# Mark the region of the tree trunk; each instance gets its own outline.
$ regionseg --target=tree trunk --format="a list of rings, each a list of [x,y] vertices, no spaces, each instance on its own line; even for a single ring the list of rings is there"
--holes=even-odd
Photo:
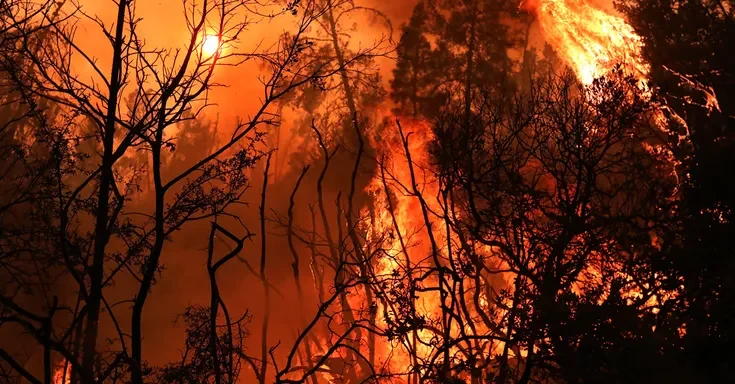
[[[327,0],[328,6],[328,11],[325,16],[326,17],[330,27],[330,31],[328,31],[331,37],[336,59],[339,66],[339,71],[345,95],[346,102],[350,115],[353,120],[353,126],[357,126],[357,109],[355,104],[353,91],[350,84],[345,65],[345,60],[343,52],[339,42],[336,21],[334,18],[332,0]],[[351,133],[347,128],[343,135],[345,138],[350,137]]]
[[[474,58],[476,39],[476,33],[477,13],[478,9],[477,4],[477,0],[474,0],[471,13],[473,16],[470,25],[468,40],[468,50],[466,56],[467,64],[464,95],[465,108],[464,113],[465,123],[465,127],[469,127],[471,109],[472,99],[472,86],[474,66]]]
[[[111,185],[114,181],[113,169],[114,161],[114,147],[115,123],[117,111],[117,104],[120,88],[122,65],[122,51],[124,40],[124,26],[128,0],[119,0],[114,44],[107,110],[104,130],[103,153],[96,217],[93,260],[89,271],[90,279],[90,288],[87,300],[87,320],[84,338],[82,368],[84,372],[83,377],[94,378],[94,365],[96,354],[96,345],[99,327],[106,246],[110,237],[108,228]]]

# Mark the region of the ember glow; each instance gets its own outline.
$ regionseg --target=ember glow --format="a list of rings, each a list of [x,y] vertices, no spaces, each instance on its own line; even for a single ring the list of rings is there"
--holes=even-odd
[[[536,5],[521,4],[523,8],[535,11],[546,40],[559,54],[574,71],[581,82],[588,84],[612,70],[616,65],[621,64],[627,72],[643,82],[648,78],[649,66],[642,57],[643,42],[630,25],[620,16],[611,14],[594,6],[589,0],[540,0]]]
[[[54,373],[52,384],[71,384],[71,372],[70,368],[66,363],[57,367]]]

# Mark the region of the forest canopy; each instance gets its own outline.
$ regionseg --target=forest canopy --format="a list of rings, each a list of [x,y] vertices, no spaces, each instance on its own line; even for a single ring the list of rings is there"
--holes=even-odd
[[[735,295],[735,228],[733,224],[735,157],[735,57],[729,48],[735,37],[732,0],[621,0],[613,4],[600,1],[417,0],[395,7],[368,0],[167,0],[158,5],[134,0],[99,1],[0,0],[0,382],[45,384],[142,383],[380,383],[431,384],[731,382]]]

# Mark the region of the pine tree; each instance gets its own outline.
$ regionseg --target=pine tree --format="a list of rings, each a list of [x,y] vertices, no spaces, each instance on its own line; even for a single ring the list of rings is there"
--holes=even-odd
[[[521,27],[514,2],[503,0],[427,0],[418,3],[408,24],[403,27],[403,35],[398,50],[398,58],[393,80],[391,96],[398,105],[396,109],[399,113],[431,118],[436,117],[443,107],[453,105],[464,109],[468,117],[478,89],[501,89],[508,86],[514,70],[514,63],[508,51],[521,45],[523,33],[515,30]]]
[[[440,90],[440,85],[446,81],[446,71],[441,70],[441,58],[446,58],[447,52],[433,48],[425,35],[428,31],[427,19],[428,15],[426,6],[423,2],[419,2],[414,9],[409,23],[403,26],[403,32],[397,50],[398,59],[394,68],[390,96],[397,105],[393,111],[399,115],[415,117],[429,115],[441,106],[447,95]]]

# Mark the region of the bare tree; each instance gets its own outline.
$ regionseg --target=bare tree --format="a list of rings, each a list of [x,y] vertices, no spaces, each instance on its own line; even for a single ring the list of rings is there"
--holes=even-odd
[[[571,379],[581,372],[569,356],[584,351],[606,310],[627,313],[610,319],[636,335],[650,331],[667,299],[667,289],[648,262],[666,219],[673,185],[660,158],[648,151],[647,106],[631,80],[615,73],[584,88],[567,75],[532,80],[522,89],[480,89],[476,84],[475,18],[468,33],[467,74],[457,86],[459,96],[431,122],[403,121],[377,135],[372,114],[359,101],[382,95],[372,58],[386,52],[377,47],[351,51],[343,23],[348,14],[366,10],[348,1],[305,0],[285,3],[235,0],[184,1],[188,42],[177,49],[150,48],[138,33],[140,20],[133,0],[115,1],[116,19],[111,25],[80,8],[19,1],[2,3],[0,50],[11,53],[0,59],[3,110],[0,173],[0,335],[13,334],[42,353],[34,358],[0,344],[0,379],[52,384],[60,364],[62,379],[77,383],[111,382],[230,383],[251,379],[261,383],[376,382],[439,383],[526,383],[546,377]],[[209,220],[206,268],[209,285],[209,303],[190,306],[183,315],[187,335],[181,360],[159,367],[149,366],[143,354],[143,323],[150,294],[164,274],[161,261],[172,237],[188,223]],[[276,152],[264,148],[268,128],[281,124],[281,108],[310,91],[313,98],[305,118],[315,146],[314,163],[280,181],[292,189],[283,213],[271,196],[271,161]],[[253,115],[225,129],[229,136],[218,135],[203,119],[219,67],[239,65],[256,60],[264,71],[261,103]],[[252,312],[235,313],[224,299],[217,275],[234,260],[245,262],[265,292],[256,357],[246,353]],[[286,239],[299,309],[294,340],[276,340],[271,323],[279,297],[287,301],[268,278],[274,266],[271,225]],[[245,52],[238,43],[250,25],[276,17],[292,18],[293,30],[279,36],[272,45]],[[233,207],[243,202],[255,166],[263,163],[256,234],[248,228]],[[93,24],[112,50],[107,66],[80,48],[77,30],[81,23]],[[212,138],[200,152],[185,152],[186,161],[179,161],[187,130],[199,130]],[[72,62],[82,61],[95,77],[85,82]],[[612,336],[608,326],[604,344],[628,342]],[[217,49],[205,52],[203,42],[216,37]],[[250,253],[246,244],[258,238],[260,249]],[[132,282],[130,287],[113,288],[120,281]],[[321,102],[338,99],[336,107]]]
[[[115,2],[116,18],[112,26],[81,9],[62,22],[46,21],[49,44],[39,45],[29,29],[17,34],[18,61],[4,60],[3,68],[25,104],[36,105],[41,99],[58,107],[61,115],[48,125],[67,127],[50,135],[56,155],[49,158],[52,176],[43,183],[44,203],[31,208],[28,224],[40,232],[25,241],[43,242],[36,253],[55,260],[54,274],[74,283],[75,298],[50,299],[54,291],[31,292],[24,297],[2,292],[3,325],[16,324],[30,334],[34,342],[45,349],[44,381],[49,383],[52,366],[51,352],[58,353],[69,366],[73,382],[98,382],[129,373],[131,382],[142,383],[149,371],[142,354],[142,323],[146,301],[161,271],[160,262],[167,240],[188,222],[227,214],[229,206],[239,200],[249,184],[245,173],[262,155],[259,145],[265,132],[260,127],[279,124],[279,116],[270,112],[272,103],[295,89],[338,73],[339,65],[325,60],[314,66],[309,60],[299,60],[310,47],[304,34],[313,21],[323,16],[324,8],[314,1],[290,2],[285,9],[276,2],[268,4],[227,0],[183,3],[189,36],[186,46],[173,50],[148,47],[138,32],[139,19],[134,1]],[[217,67],[238,65],[248,60],[258,60],[265,69],[263,102],[254,115],[230,128],[232,134],[186,168],[173,171],[165,167],[165,153],[176,149],[176,124],[200,117],[209,104],[208,91],[217,84],[214,80]],[[249,25],[274,17],[294,17],[294,32],[285,35],[269,48],[244,53],[239,47],[239,39]],[[78,24],[91,22],[108,41],[113,54],[107,67],[79,47]],[[109,303],[105,294],[122,273],[136,282],[134,295],[120,303]],[[83,61],[96,75],[91,81],[82,81],[71,59]],[[100,323],[112,324],[117,333],[102,351]],[[231,359],[224,371],[214,372],[215,381],[235,379]],[[216,36],[219,46],[216,52],[205,52],[201,46],[208,35]],[[24,307],[27,300],[48,300],[38,311]],[[8,352],[2,357],[13,369],[23,366]],[[149,172],[152,184],[144,190],[140,180]],[[50,15],[39,10],[35,17],[45,20]],[[133,306],[129,312],[118,307],[123,302]],[[58,312],[67,314],[63,320],[55,321]],[[20,370],[27,379],[36,373]],[[132,200],[143,195],[149,202]],[[142,160],[135,153],[148,153]],[[14,252],[28,252],[21,247]]]

